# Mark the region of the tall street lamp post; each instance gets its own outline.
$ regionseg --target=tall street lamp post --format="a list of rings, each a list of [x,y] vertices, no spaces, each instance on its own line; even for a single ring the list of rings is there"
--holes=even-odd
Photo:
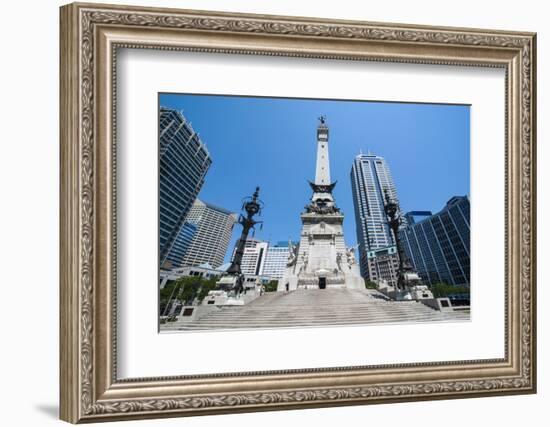
[[[230,266],[227,270],[227,274],[235,277],[233,289],[237,295],[243,290],[244,278],[241,269],[241,264],[244,253],[247,238],[250,231],[252,229],[261,222],[254,219],[254,215],[260,215],[264,203],[259,198],[259,192],[260,188],[256,186],[256,189],[252,196],[245,199],[242,206],[242,210],[246,212],[246,216],[242,214],[240,216],[238,222],[243,228],[240,238],[236,246],[236,251]]]

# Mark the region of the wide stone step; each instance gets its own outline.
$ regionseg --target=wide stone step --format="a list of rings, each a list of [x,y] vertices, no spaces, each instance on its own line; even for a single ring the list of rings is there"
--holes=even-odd
[[[254,319],[250,321],[242,321],[235,319],[230,321],[224,320],[207,320],[203,319],[195,323],[174,323],[169,325],[165,330],[192,329],[237,329],[288,327],[311,326],[343,325],[358,324],[387,323],[417,322],[434,321],[463,320],[468,320],[469,316],[462,313],[458,316],[443,316],[410,315],[405,317],[399,316],[385,315],[345,318],[339,318],[335,317],[327,318],[291,319],[284,320],[276,319]]]
[[[394,306],[390,305],[382,306],[365,305],[345,306],[321,306],[315,307],[301,306],[297,306],[296,309],[288,307],[272,308],[257,308],[239,311],[239,308],[233,308],[229,309],[223,308],[218,311],[212,312],[211,316],[222,315],[232,316],[241,314],[262,315],[268,315],[274,313],[297,313],[301,314],[329,312],[332,313],[361,313],[362,311],[369,312],[392,312],[396,311],[401,312],[417,312],[422,311],[427,313],[436,312],[435,310],[417,303],[416,305],[410,305]]]
[[[168,328],[164,328],[165,331],[204,330],[216,330],[249,329],[269,329],[285,327],[308,327],[331,326],[340,326],[378,324],[396,324],[403,323],[404,319],[396,318],[381,318],[379,319],[371,319],[359,322],[356,320],[342,321],[344,320],[332,320],[325,322],[295,322],[283,325],[271,323],[256,323],[252,324],[238,323],[212,323],[182,324],[174,325]],[[432,322],[446,322],[452,319],[442,318],[429,319],[423,318],[411,318],[404,321],[410,323],[423,323],[427,321]],[[453,318],[454,321],[463,321],[469,319],[467,318]]]
[[[205,319],[216,320],[229,320],[234,319],[251,321],[255,320],[259,321],[265,319],[273,319],[282,322],[287,322],[291,320],[304,319],[320,319],[325,318],[329,319],[342,318],[360,319],[361,318],[369,318],[377,316],[400,316],[404,318],[407,316],[424,316],[441,317],[441,315],[434,313],[419,313],[394,311],[392,312],[382,312],[360,313],[345,313],[339,314],[331,313],[305,314],[281,313],[286,315],[282,317],[276,314],[268,315],[260,315],[224,316],[226,315],[202,317],[201,321]]]
[[[195,325],[206,326],[231,326],[248,327],[252,326],[256,327],[269,326],[281,326],[312,325],[344,323],[358,324],[358,319],[327,319],[295,319],[291,322],[263,321],[245,322],[232,321],[230,322],[220,321],[208,321],[185,324],[180,322],[179,326],[191,326]],[[390,316],[380,316],[378,317],[364,318],[360,320],[372,322],[379,321],[402,321],[402,318]],[[412,316],[406,319],[408,321],[427,320],[428,318],[421,316]],[[431,320],[436,320],[440,318],[431,318]]]
[[[352,325],[388,323],[450,321],[463,321],[469,319],[469,312],[440,312],[414,301],[390,301],[382,294],[373,290],[328,289],[324,290],[312,289],[286,292],[266,293],[244,306],[223,306],[192,322],[180,320],[161,325],[161,331],[219,330],[298,327]]]
[[[236,319],[234,318],[244,319],[248,318],[253,319],[274,318],[283,322],[290,318],[294,319],[305,318],[320,318],[325,317],[329,318],[344,317],[371,317],[381,315],[393,315],[416,316],[418,315],[440,317],[446,314],[433,311],[428,312],[423,310],[415,311],[391,310],[367,310],[360,312],[355,311],[338,312],[330,311],[308,312],[282,312],[260,313],[215,313],[204,317],[201,319]],[[289,316],[282,317],[278,315],[283,313]]]

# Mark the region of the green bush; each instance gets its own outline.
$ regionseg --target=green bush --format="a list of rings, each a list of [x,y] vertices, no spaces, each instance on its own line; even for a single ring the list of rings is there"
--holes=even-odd
[[[451,285],[441,282],[443,283],[437,283],[431,286],[431,290],[435,298],[446,297],[455,294],[470,294],[470,287]]]
[[[278,281],[276,280],[272,280],[265,285],[264,284],[264,288],[266,292],[273,292],[277,290],[278,285]]]
[[[375,282],[368,280],[365,279],[365,288],[368,289],[378,289],[378,285]]]

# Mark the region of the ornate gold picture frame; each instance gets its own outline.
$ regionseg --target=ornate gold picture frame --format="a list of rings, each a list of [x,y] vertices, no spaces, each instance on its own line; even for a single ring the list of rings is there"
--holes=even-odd
[[[71,423],[303,408],[527,393],[536,392],[536,233],[535,106],[536,36],[532,33],[433,27],[332,20],[89,4],[73,4],[61,7],[61,30],[60,133],[61,137],[60,346],[61,418]],[[173,377],[119,379],[117,375],[116,286],[117,249],[116,216],[116,71],[118,48],[165,50],[349,60],[503,68],[506,74],[505,101],[505,217],[505,341],[504,358],[499,359],[370,366],[345,366],[278,371],[227,373]]]

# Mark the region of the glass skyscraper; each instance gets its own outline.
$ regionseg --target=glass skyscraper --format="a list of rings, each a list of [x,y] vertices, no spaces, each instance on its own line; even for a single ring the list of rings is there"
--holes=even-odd
[[[171,269],[181,267],[183,262],[183,259],[189,248],[197,231],[197,225],[193,223],[186,221],[180,229],[180,230],[164,263],[164,267],[167,269]]]
[[[443,282],[453,285],[470,285],[470,202],[467,196],[457,196],[450,199],[441,211],[433,215],[428,212],[412,212],[407,214],[408,226],[400,231],[401,236],[406,254],[416,270],[425,282],[431,285],[436,283]]]
[[[289,254],[289,242],[279,241],[273,245],[269,245],[262,272],[262,275],[267,276],[273,279],[281,279],[286,271]],[[296,246],[298,242],[293,242]]]
[[[363,277],[376,282],[384,280],[391,285],[395,285],[397,281],[398,258],[393,233],[389,225],[384,211],[385,193],[398,203],[398,197],[388,164],[383,157],[368,153],[356,156],[350,173],[355,214],[357,241],[359,245],[360,269]]]
[[[204,182],[205,176],[212,162],[210,155],[205,145],[182,114],[177,110],[161,107],[159,119],[159,260],[161,267],[168,261],[168,265],[181,258],[178,247],[182,242],[177,243],[178,236],[185,237],[181,232],[186,217],[196,199],[199,192]],[[172,250],[177,252],[171,255]]]
[[[216,268],[222,265],[229,245],[234,225],[238,218],[237,214],[231,212],[225,209],[197,199],[194,203],[186,219],[190,223],[195,224],[197,228],[196,232],[187,250],[182,262],[183,266],[196,266],[207,263]]]

